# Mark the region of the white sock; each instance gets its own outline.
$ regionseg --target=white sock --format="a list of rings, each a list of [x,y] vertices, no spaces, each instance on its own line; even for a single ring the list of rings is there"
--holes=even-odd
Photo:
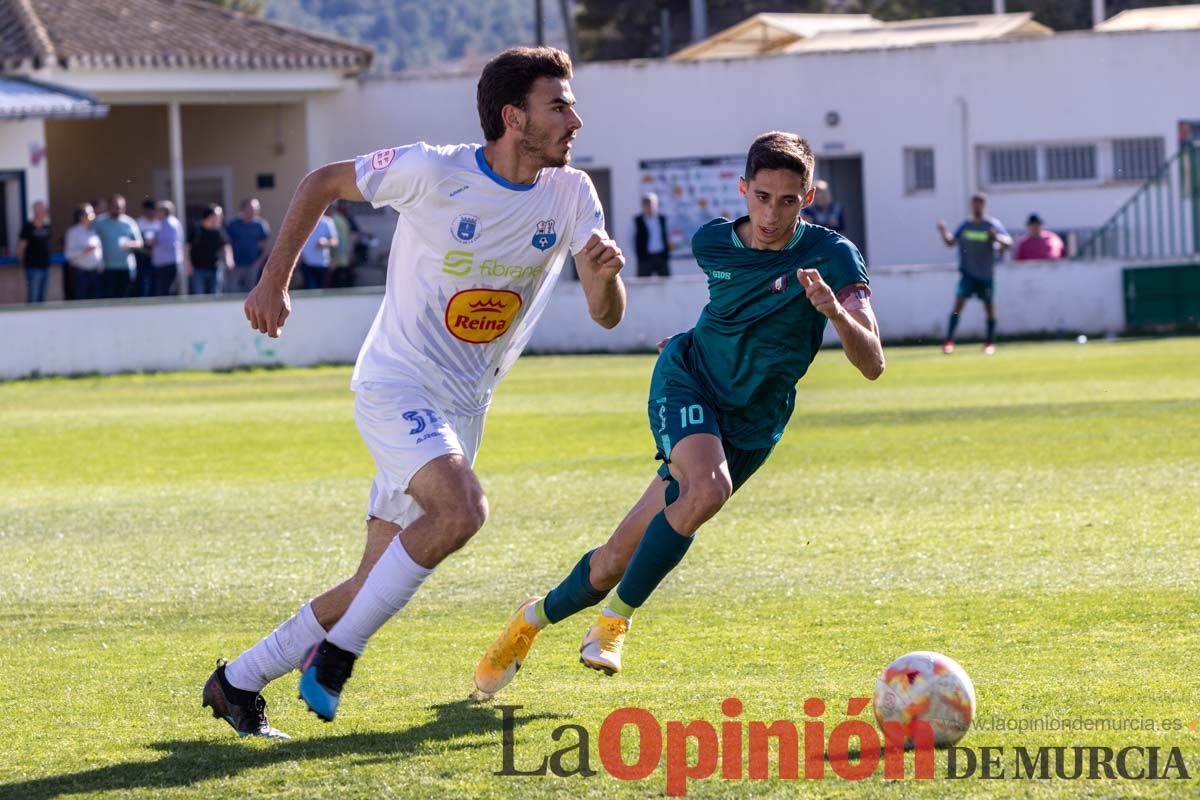
[[[369,638],[400,610],[404,607],[433,570],[418,565],[409,555],[397,535],[372,569],[362,587],[342,617],[333,627],[325,638],[335,646],[361,656]]]
[[[607,617],[624,619],[627,623],[631,619],[619,613],[606,606],[602,611],[601,614]]]
[[[326,632],[317,620],[309,602],[291,617],[252,647],[243,653],[226,667],[226,678],[234,687],[259,693],[271,681],[299,668],[311,647],[325,638]]]

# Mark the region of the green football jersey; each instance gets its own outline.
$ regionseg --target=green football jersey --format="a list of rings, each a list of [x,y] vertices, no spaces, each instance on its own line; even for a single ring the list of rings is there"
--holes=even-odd
[[[785,248],[775,251],[744,247],[734,231],[738,221],[719,218],[701,227],[691,240],[694,255],[708,279],[709,300],[692,330],[672,338],[660,356],[651,385],[651,399],[668,394],[673,386],[695,391],[717,409],[722,436],[740,449],[769,447],[779,440],[794,407],[797,382],[803,377],[820,348],[828,319],[813,307],[797,277],[797,268],[816,269],[835,293],[852,284],[868,284],[866,266],[856,246],[834,231],[802,222]]]

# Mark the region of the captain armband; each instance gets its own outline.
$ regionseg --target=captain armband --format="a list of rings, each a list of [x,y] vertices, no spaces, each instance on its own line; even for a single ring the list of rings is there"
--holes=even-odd
[[[854,311],[870,307],[870,298],[872,294],[869,286],[861,283],[855,283],[844,287],[836,293],[836,297],[845,310]]]

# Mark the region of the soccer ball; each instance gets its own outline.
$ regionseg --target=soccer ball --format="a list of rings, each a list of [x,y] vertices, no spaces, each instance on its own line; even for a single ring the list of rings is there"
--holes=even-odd
[[[968,730],[976,708],[975,692],[970,678],[959,664],[943,654],[927,651],[915,651],[902,656],[891,663],[877,681],[873,700],[875,717],[881,728],[886,721],[905,725],[913,720],[921,720],[931,726],[936,746],[949,746],[960,740]]]

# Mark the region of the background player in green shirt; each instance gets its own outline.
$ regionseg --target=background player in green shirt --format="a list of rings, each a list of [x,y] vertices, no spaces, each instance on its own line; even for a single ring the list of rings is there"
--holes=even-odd
[[[996,323],[993,301],[996,246],[1007,249],[1013,245],[1013,240],[999,220],[985,214],[987,198],[982,192],[973,195],[971,199],[972,216],[960,224],[953,234],[949,233],[944,221],[938,221],[939,235],[948,247],[958,246],[960,257],[960,277],[954,307],[949,319],[946,338],[943,345],[943,352],[948,355],[955,350],[954,338],[960,314],[969,298],[976,295],[984,303],[987,323],[984,351],[986,355],[994,355]]]
[[[572,572],[544,598],[528,598],[475,668],[476,698],[485,700],[512,680],[541,628],[601,602],[615,586],[615,595],[584,637],[579,658],[586,666],[612,674],[621,670],[621,650],[633,613],[684,556],[696,532],[767,459],[794,409],[795,386],[818,353],[827,322],[832,322],[848,359],[871,381],[884,371],[884,357],[862,257],[857,248],[839,233],[802,221],[800,211],[813,201],[813,153],[805,140],[792,133],[773,132],[760,135],[750,148],[740,190],[747,200],[748,216],[732,221],[719,217],[702,227],[691,240],[694,256],[707,277],[710,298],[694,328],[664,342],[651,381],[648,412],[658,458],[664,462],[657,477],[603,546],[584,554]]]

